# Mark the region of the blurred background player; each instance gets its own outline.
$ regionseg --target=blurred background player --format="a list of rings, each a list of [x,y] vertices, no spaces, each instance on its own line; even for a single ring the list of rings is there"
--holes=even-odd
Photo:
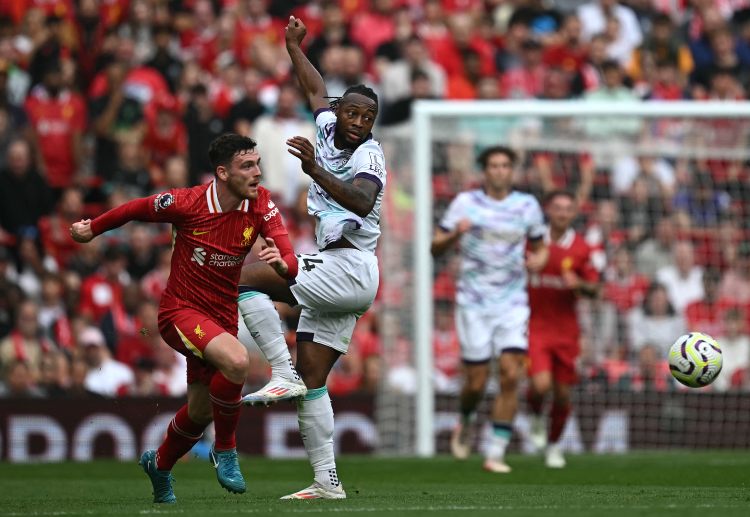
[[[576,201],[574,195],[564,191],[553,191],[546,196],[545,209],[549,225],[544,239],[550,251],[548,260],[543,270],[531,274],[529,280],[529,296],[531,311],[529,330],[529,352],[531,384],[528,398],[532,414],[532,439],[536,447],[540,449],[546,446],[545,464],[552,469],[565,467],[565,459],[558,443],[570,412],[570,387],[576,383],[576,360],[580,351],[579,339],[580,333],[576,310],[576,301],[579,295],[594,297],[598,294],[600,275],[603,264],[595,264],[593,251],[571,227],[576,214]],[[553,394],[549,432],[545,437],[546,426],[542,414],[543,399],[551,390]]]
[[[249,367],[248,351],[237,339],[237,286],[243,261],[259,234],[278,241],[287,270],[294,271],[296,262],[285,228],[278,213],[267,216],[267,206],[272,204],[268,191],[260,186],[260,157],[253,139],[234,134],[225,134],[211,142],[208,153],[216,174],[214,181],[197,187],[177,189],[130,201],[92,220],[83,220],[72,225],[70,232],[76,242],[89,242],[96,236],[131,221],[169,222],[174,225],[174,244],[171,272],[159,309],[159,329],[164,341],[187,358],[188,401],[171,421],[164,441],[157,451],[148,450],[141,457],[141,465],[152,481],[155,503],[172,503],[176,500],[171,484],[171,470],[175,463],[199,441],[206,426],[213,420],[216,434],[211,456],[220,485],[231,492],[242,493],[247,489],[239,467],[236,449],[235,431],[239,417],[241,392]]]
[[[485,454],[484,468],[490,472],[507,473],[511,470],[504,460],[505,451],[512,435],[513,421],[518,405],[518,384],[524,373],[528,343],[529,306],[526,285],[526,269],[534,272],[543,269],[547,259],[542,210],[534,196],[513,190],[513,170],[517,160],[516,152],[506,147],[499,146],[486,149],[478,158],[484,177],[484,188],[462,192],[452,201],[435,233],[431,248],[433,255],[440,255],[458,242],[462,258],[456,297],[456,323],[461,349],[465,378],[460,397],[460,421],[451,438],[451,451],[456,458],[465,459],[470,455],[472,439],[471,427],[474,421],[477,407],[483,396],[490,371],[490,361],[495,357],[498,361],[500,392],[495,398],[491,413],[492,436]]]
[[[288,140],[289,152],[300,160],[303,172],[312,179],[307,198],[308,213],[316,218],[316,240],[320,253],[299,255],[300,267],[298,275],[287,283],[286,277],[291,277],[272,244],[264,251],[266,264],[260,263],[245,267],[242,274],[239,304],[241,314],[250,332],[273,368],[272,379],[264,388],[243,398],[246,404],[266,404],[294,396],[299,384],[295,377],[297,372],[308,390],[298,404],[298,420],[304,444],[314,471],[314,483],[309,487],[281,499],[344,499],[346,495],[337,474],[333,443],[334,417],[326,383],[327,377],[340,355],[347,353],[356,322],[373,303],[379,284],[378,262],[374,252],[380,232],[380,212],[386,179],[385,160],[380,144],[372,138],[371,130],[378,112],[378,99],[373,90],[363,85],[350,86],[331,108],[323,79],[301,50],[300,45],[306,34],[306,27],[298,18],[290,17],[286,30],[286,44],[296,75],[315,114],[317,129],[316,145],[299,135]],[[271,299],[303,306],[297,331],[297,371],[292,368],[290,354],[281,334],[280,323]]]

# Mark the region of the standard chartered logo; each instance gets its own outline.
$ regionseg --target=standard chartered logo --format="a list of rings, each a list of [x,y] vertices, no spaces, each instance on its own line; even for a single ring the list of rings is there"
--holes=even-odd
[[[203,248],[199,247],[193,249],[193,254],[191,260],[198,263],[198,265],[203,266],[205,262],[206,252]]]
[[[244,257],[217,253],[211,253],[208,259],[209,266],[220,267],[236,267],[241,265],[244,261]],[[207,258],[207,253],[205,249],[200,247],[194,248],[191,260],[201,266],[204,266]]]

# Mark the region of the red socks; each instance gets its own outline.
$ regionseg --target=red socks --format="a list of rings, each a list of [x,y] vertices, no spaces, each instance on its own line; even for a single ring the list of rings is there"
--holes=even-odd
[[[550,426],[548,436],[549,443],[557,443],[561,436],[571,410],[570,404],[562,405],[555,404],[553,403],[550,414]]]
[[[220,451],[236,448],[235,434],[240,414],[240,402],[243,385],[234,383],[227,379],[221,372],[217,371],[213,376],[209,387],[209,391],[212,404],[215,430],[215,449]]]
[[[206,426],[192,421],[188,415],[188,407],[186,403],[177,413],[168,426],[167,434],[165,439],[157,451],[157,469],[167,471],[171,470],[176,462],[193,447],[195,443],[199,441]]]

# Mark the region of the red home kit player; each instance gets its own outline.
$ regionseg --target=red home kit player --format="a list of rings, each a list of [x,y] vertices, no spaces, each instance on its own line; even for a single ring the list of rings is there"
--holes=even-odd
[[[237,461],[235,434],[239,413],[241,392],[249,365],[247,350],[237,339],[237,287],[244,258],[260,233],[270,246],[259,254],[262,259],[276,244],[292,278],[296,275],[297,262],[279,213],[265,188],[260,187],[260,157],[252,139],[233,134],[225,134],[212,141],[208,153],[216,175],[212,182],[198,187],[172,190],[156,195],[131,201],[92,220],[85,220],[72,224],[71,234],[77,242],[87,242],[97,235],[131,221],[169,222],[174,225],[174,247],[171,272],[159,309],[159,326],[161,335],[170,346],[187,357],[188,402],[178,412],[168,427],[166,439],[157,451],[145,451],[141,458],[141,464],[152,482],[155,502],[175,502],[170,471],[178,459],[190,450],[201,437],[205,427],[214,420],[216,435],[212,456],[219,483],[230,492],[242,493],[247,489]]]
[[[599,288],[599,277],[603,264],[596,264],[598,256],[570,226],[576,214],[576,202],[573,195],[562,191],[555,191],[546,196],[545,211],[550,225],[546,237],[549,247],[549,258],[546,265],[540,272],[531,274],[529,281],[529,295],[531,311],[529,326],[529,368],[531,379],[529,394],[529,403],[532,415],[532,439],[538,448],[544,447],[546,442],[546,465],[551,468],[562,468],[566,464],[558,443],[570,411],[570,389],[577,381],[575,361],[580,352],[579,341],[580,334],[576,311],[576,301],[579,296],[595,296]],[[542,410],[545,394],[553,392],[549,431],[546,437]]]

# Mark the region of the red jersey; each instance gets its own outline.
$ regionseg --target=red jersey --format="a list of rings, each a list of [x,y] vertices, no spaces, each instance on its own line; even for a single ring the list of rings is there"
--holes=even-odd
[[[106,213],[92,221],[91,226],[95,236],[132,220],[173,223],[173,250],[170,275],[160,303],[160,317],[165,313],[185,308],[193,309],[212,318],[219,326],[237,335],[237,310],[238,284],[243,263],[258,235],[275,238],[285,260],[290,267],[290,276],[296,275],[296,261],[290,245],[286,251],[278,242],[288,242],[288,236],[277,207],[271,199],[269,191],[260,186],[257,200],[243,200],[238,208],[230,212],[223,212],[218,200],[216,181],[192,188],[175,189],[145,198],[134,200]]]
[[[570,228],[558,242],[550,242],[548,230],[546,239],[549,247],[549,259],[541,272],[529,274],[529,299],[531,311],[530,322],[530,331],[542,333],[564,333],[574,337],[579,333],[576,309],[577,296],[575,291],[566,287],[562,274],[566,271],[573,271],[584,282],[599,282],[601,268],[595,267],[594,250],[578,235]]]
[[[56,98],[51,98],[43,87],[37,86],[32,91],[25,103],[25,109],[31,126],[36,134],[44,163],[46,167],[48,184],[54,188],[64,188],[70,186],[75,172],[75,162],[72,144],[72,134],[83,132],[86,124],[86,107],[80,95],[65,91],[61,92]]]

